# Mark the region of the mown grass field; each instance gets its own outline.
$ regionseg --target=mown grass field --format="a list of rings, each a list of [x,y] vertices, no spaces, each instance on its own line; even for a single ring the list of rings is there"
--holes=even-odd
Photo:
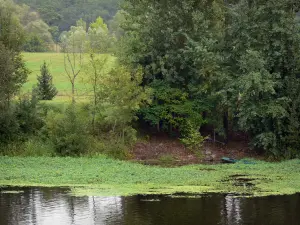
[[[71,85],[66,74],[64,66],[64,53],[23,53],[24,58],[27,67],[31,72],[26,83],[24,85],[22,89],[22,93],[31,93],[32,87],[37,84],[37,77],[40,73],[40,68],[44,61],[49,65],[49,70],[53,77],[53,83],[58,90],[58,94],[53,101],[59,102],[60,101],[66,101],[71,99]],[[91,89],[89,84],[86,78],[86,72],[83,68],[82,71],[79,75],[77,79],[76,85],[76,91],[77,99],[85,99],[89,94]],[[115,57],[107,56],[111,58],[107,64],[108,67],[111,67]],[[84,63],[86,64],[89,60],[85,57]]]
[[[272,163],[248,160],[248,163],[240,162],[235,164],[201,165],[191,165],[182,167],[170,168],[165,168],[153,166],[149,166],[106,158],[105,156],[72,158],[54,157],[14,157],[0,156],[0,186],[59,186],[72,187],[75,195],[88,195],[92,194],[108,196],[117,195],[152,194],[163,194],[186,193],[196,194],[201,193],[225,193],[248,194],[256,196],[262,196],[284,194],[292,194],[300,191],[300,160],[292,160],[279,163]]]

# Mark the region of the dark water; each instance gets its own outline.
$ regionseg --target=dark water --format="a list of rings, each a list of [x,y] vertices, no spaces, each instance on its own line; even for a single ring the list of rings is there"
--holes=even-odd
[[[122,197],[75,197],[68,194],[69,189],[53,188],[36,188],[10,189],[0,188],[0,225],[62,225],[90,225],[94,224],[105,225],[116,225],[120,224],[131,225],[187,225],[226,224],[233,225],[237,224],[274,225],[287,225],[300,224],[300,195],[282,196],[277,196],[261,198],[236,198],[230,195],[210,195],[197,198],[171,198],[167,196],[144,196]],[[20,190],[23,192],[15,193],[5,192],[8,190]]]

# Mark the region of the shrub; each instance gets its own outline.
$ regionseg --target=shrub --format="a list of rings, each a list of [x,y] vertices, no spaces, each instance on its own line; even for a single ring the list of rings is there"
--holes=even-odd
[[[197,128],[191,125],[192,124],[188,122],[185,127],[184,131],[184,135],[183,138],[180,139],[183,144],[190,150],[195,153],[200,157],[202,156],[202,152],[203,142],[204,142],[206,138],[202,136]]]
[[[170,166],[175,164],[176,163],[176,159],[174,158],[175,157],[169,154],[166,154],[161,156],[160,155],[159,160],[161,165],[164,166]]]
[[[0,113],[0,141],[2,144],[6,144],[17,139],[18,138],[19,130],[19,125],[18,121],[17,121],[13,110],[11,109],[7,111],[5,111]]]
[[[28,96],[24,96],[20,98],[17,102],[15,106],[15,116],[17,121],[19,125],[20,133],[24,134],[29,135],[36,133],[43,125],[43,121],[40,114],[39,113],[38,105],[38,101],[35,95],[32,95],[30,99]]]
[[[85,153],[90,145],[88,130],[88,124],[86,120],[87,117],[78,109],[76,109],[74,105],[71,105],[65,112],[64,114],[51,112],[48,113],[46,121],[46,126],[44,129],[44,134],[46,134],[53,144],[55,149],[56,153],[62,156],[78,156]]]
[[[29,136],[36,133],[43,125],[43,121],[41,117],[38,112],[38,103],[37,99],[33,96],[30,98],[27,96],[22,96],[18,101],[14,102],[10,106],[7,110],[1,111],[0,116],[0,141],[3,143],[8,143],[12,141],[18,141],[25,140]]]
[[[31,138],[27,141],[25,142],[23,146],[24,150],[20,153],[22,156],[46,156],[51,157],[56,155],[55,150],[53,145],[50,141],[46,141],[35,137],[36,138]]]

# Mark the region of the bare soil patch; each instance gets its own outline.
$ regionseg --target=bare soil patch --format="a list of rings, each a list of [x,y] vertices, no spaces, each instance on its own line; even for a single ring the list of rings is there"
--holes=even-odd
[[[225,145],[219,143],[205,142],[203,148],[201,155],[195,153],[185,147],[179,140],[175,138],[171,138],[166,135],[158,135],[150,137],[148,141],[141,141],[136,144],[132,150],[133,161],[140,162],[144,164],[162,165],[165,159],[169,159],[169,164],[176,166],[191,164],[213,164],[220,163],[222,157],[227,157],[236,159],[249,158],[262,158],[254,151],[248,148],[248,144],[244,141],[232,141]]]

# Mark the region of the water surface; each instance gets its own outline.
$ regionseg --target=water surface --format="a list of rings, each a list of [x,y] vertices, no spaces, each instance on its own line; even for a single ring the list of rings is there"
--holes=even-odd
[[[219,194],[200,196],[196,198],[189,198],[183,197],[177,198],[173,198],[169,196],[143,196],[121,197],[99,197],[93,196],[81,197],[77,197],[70,195],[70,190],[62,188],[0,188],[0,225],[75,225],[116,225],[120,224],[129,225],[200,225],[221,224],[229,225],[242,224],[265,225],[286,225],[300,224],[300,195],[282,196],[273,196],[261,198],[237,198],[231,195],[223,195]]]

